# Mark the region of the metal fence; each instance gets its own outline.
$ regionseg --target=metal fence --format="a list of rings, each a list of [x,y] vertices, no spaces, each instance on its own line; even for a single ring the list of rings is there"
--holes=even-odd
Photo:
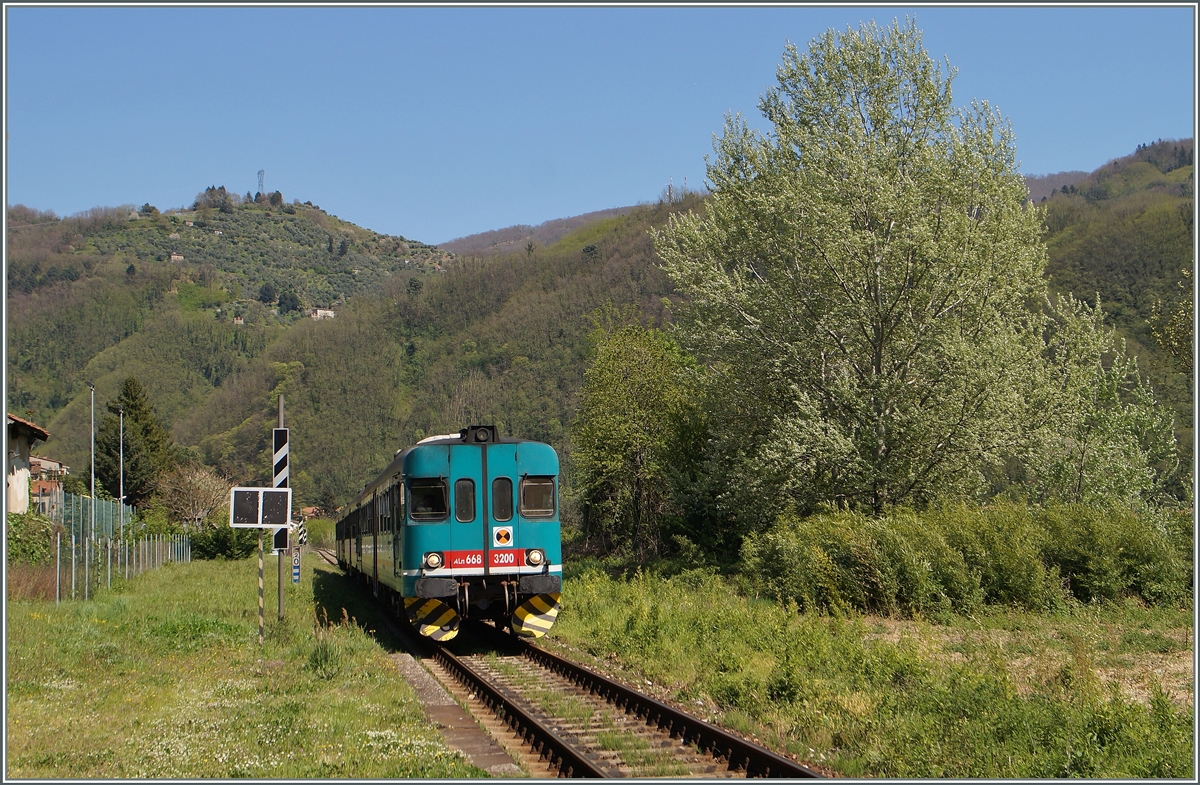
[[[114,578],[128,580],[148,570],[156,569],[170,562],[191,562],[191,544],[188,535],[157,535],[143,533],[132,507],[108,500],[98,500],[64,493],[58,516],[53,519],[63,527],[56,535],[56,602],[65,599],[90,599],[101,586],[110,587]]]
[[[61,504],[57,508],[57,515],[52,512],[50,517],[62,525],[69,535],[74,536],[77,540],[122,538],[126,533],[127,526],[132,531],[135,518],[135,511],[133,507],[112,500],[96,499],[64,493]]]

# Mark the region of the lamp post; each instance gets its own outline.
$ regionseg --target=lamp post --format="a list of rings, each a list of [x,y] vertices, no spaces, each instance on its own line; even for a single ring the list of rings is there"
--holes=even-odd
[[[119,500],[120,510],[120,537],[123,542],[124,506],[123,477],[123,405],[118,404],[120,420],[120,496]]]
[[[90,560],[89,547],[94,535],[95,513],[95,500],[94,477],[95,473],[94,460],[95,455],[94,448],[94,396],[95,388],[92,382],[86,380],[91,392],[91,424],[90,428],[91,458],[90,474],[91,474],[89,509],[90,517],[89,530],[83,538],[84,544],[85,579],[85,602],[88,598],[90,585]]]
[[[94,398],[95,388],[92,382],[86,381],[87,386],[90,388],[91,408],[91,424],[90,431],[91,453],[90,480],[90,522],[88,540],[94,536],[95,510],[95,470],[94,461],[95,457],[94,438],[95,433],[94,424]]]

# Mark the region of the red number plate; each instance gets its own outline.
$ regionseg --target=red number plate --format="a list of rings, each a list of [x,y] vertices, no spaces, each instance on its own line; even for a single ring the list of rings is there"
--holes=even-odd
[[[449,551],[445,554],[447,565],[450,569],[460,568],[483,567],[483,551]]]
[[[524,566],[524,550],[514,549],[506,549],[502,550],[490,550],[490,566],[493,568],[515,567]]]

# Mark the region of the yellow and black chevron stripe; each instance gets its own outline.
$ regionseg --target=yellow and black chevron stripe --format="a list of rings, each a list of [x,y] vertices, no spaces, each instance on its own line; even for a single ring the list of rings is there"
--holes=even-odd
[[[518,635],[535,638],[540,637],[548,631],[554,623],[560,609],[560,593],[540,594],[530,598],[518,606],[512,617],[512,628]]]
[[[460,623],[460,618],[456,611],[440,600],[428,598],[404,598],[405,611],[409,620],[422,635],[437,641],[448,641],[457,635]]]

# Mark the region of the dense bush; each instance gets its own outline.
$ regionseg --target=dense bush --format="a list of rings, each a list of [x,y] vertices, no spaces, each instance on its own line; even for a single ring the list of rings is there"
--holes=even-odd
[[[757,590],[808,609],[842,613],[852,610],[907,615],[946,611],[970,612],[982,604],[1012,604],[1031,609],[1055,608],[1069,599],[1088,602],[1134,596],[1148,602],[1184,602],[1191,594],[1190,531],[1162,515],[1137,514],[1075,505],[1041,509],[1005,505],[986,509],[951,507],[919,514],[901,510],[877,519],[854,513],[826,513],[804,518],[784,515],[770,531],[748,537],[742,549],[742,572]]]
[[[1190,568],[1181,553],[1191,553],[1190,531],[1186,532],[1186,539],[1171,541],[1185,532],[1168,526],[1163,516],[1139,515],[1126,510],[1101,510],[1077,506],[1040,511],[1035,516],[1038,524],[1047,534],[1042,558],[1059,569],[1071,594],[1081,601],[1109,600],[1124,595],[1135,595],[1151,602],[1178,602],[1191,594]]]
[[[6,531],[7,543],[7,564],[19,563],[35,565],[51,563],[54,552],[54,542],[53,538],[54,524],[49,518],[36,513],[17,514],[9,513],[7,517]]]
[[[235,528],[228,526],[207,526],[190,535],[192,557],[198,559],[224,559],[235,560],[245,558],[256,552],[258,545],[258,533],[255,529]],[[263,536],[270,536],[269,532]]]

